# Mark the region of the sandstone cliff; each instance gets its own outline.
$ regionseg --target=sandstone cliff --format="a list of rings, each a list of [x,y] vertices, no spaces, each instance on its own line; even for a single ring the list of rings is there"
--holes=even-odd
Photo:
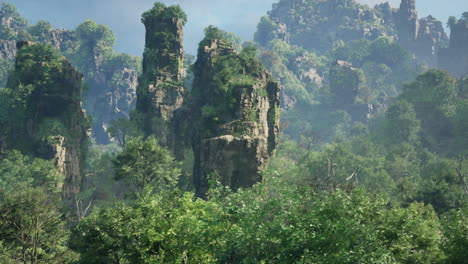
[[[204,196],[208,188],[208,178],[212,175],[219,178],[222,184],[233,188],[248,187],[261,181],[260,171],[265,167],[278,142],[277,138],[279,121],[280,86],[254,57],[249,57],[243,52],[239,55],[226,40],[215,39],[205,39],[200,45],[197,62],[195,64],[195,75],[194,84],[192,89],[193,101],[192,109],[194,129],[193,149],[195,160],[193,173],[198,195]]]

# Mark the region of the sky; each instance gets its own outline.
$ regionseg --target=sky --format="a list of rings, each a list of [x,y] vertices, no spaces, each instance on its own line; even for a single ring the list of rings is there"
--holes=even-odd
[[[141,56],[144,45],[144,26],[140,23],[141,14],[152,7],[155,0],[0,0],[15,5],[21,14],[33,24],[42,19],[49,21],[54,27],[72,29],[87,19],[92,19],[101,24],[109,25],[115,33],[118,41],[116,47],[117,51]],[[185,47],[188,53],[195,54],[198,42],[203,38],[203,29],[210,24],[240,36],[244,40],[252,40],[259,18],[265,15],[267,11],[271,9],[272,4],[279,0],[161,0],[167,4],[180,4],[188,16],[188,22],[184,31]],[[445,23],[451,15],[459,17],[464,11],[468,11],[468,0],[417,0],[417,8],[419,17],[432,15]],[[358,2],[372,6],[385,1],[377,0],[357,0]],[[401,0],[387,0],[394,7],[398,7]]]

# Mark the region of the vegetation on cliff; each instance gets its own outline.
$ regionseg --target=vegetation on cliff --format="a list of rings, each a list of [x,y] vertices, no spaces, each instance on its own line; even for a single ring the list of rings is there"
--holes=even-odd
[[[241,43],[239,38],[214,26],[207,26],[196,61],[183,53],[182,33],[187,17],[180,7],[158,3],[141,17],[148,33],[143,60],[113,51],[115,37],[109,27],[87,20],[72,31],[54,29],[46,20],[28,27],[11,5],[3,4],[0,13],[3,27],[10,29],[0,42],[1,77],[9,73],[7,86],[0,91],[0,263],[291,263],[463,263],[468,257],[468,186],[466,182],[468,139],[468,78],[428,67],[407,47],[391,38],[401,33],[399,17],[408,13],[413,23],[417,21],[413,0],[404,0],[400,11],[385,4],[370,8],[349,0],[280,1],[260,20],[254,42]],[[101,131],[95,139],[87,139],[88,122],[81,108],[82,97],[98,121],[93,127]],[[421,31],[431,32],[439,23],[432,18],[419,20]],[[90,86],[88,96],[83,95],[82,75],[71,66],[76,66]],[[135,97],[139,72],[137,111],[130,113]],[[464,23],[464,18],[448,23],[455,29]],[[461,39],[451,39],[451,46],[465,43]],[[15,40],[25,38],[36,42],[19,42],[17,50]]]

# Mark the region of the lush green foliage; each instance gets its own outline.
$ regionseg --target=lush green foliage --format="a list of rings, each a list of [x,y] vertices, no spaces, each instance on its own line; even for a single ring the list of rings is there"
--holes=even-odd
[[[397,42],[386,37],[381,37],[373,41],[365,40],[353,41],[346,44],[342,43],[338,43],[329,51],[327,56],[331,61],[340,60],[351,62],[355,67],[363,70],[367,84],[372,92],[366,102],[375,103],[388,97],[395,97],[401,92],[401,88],[405,82],[411,81],[416,77],[420,70],[416,62],[406,50],[399,46]]]
[[[0,13],[0,17],[2,17],[6,21],[10,20],[7,25],[3,23],[0,27],[0,39],[11,40],[17,40],[19,33],[23,31],[27,26],[27,20],[20,16],[15,6],[7,3],[1,3]]]
[[[227,32],[218,28],[214,26],[211,25],[204,29],[205,35],[204,41],[200,42],[200,48],[201,48],[205,45],[206,41],[213,40],[222,40],[226,42],[231,44],[233,48],[234,48],[238,51],[241,51],[242,47],[241,38],[232,33]]]
[[[285,183],[280,179],[273,177],[268,182],[248,190],[231,193],[219,188],[211,192],[211,199],[207,201],[196,199],[190,194],[183,195],[177,192],[164,192],[154,196],[143,195],[132,205],[117,204],[113,207],[99,209],[81,223],[72,237],[73,249],[80,253],[82,263],[115,262],[118,258],[121,263],[317,263],[443,263],[446,254],[443,250],[442,229],[437,216],[430,206],[415,203],[406,208],[393,207],[385,200],[371,195],[360,189],[349,191],[323,192],[313,193],[310,189]],[[459,213],[460,220],[467,218]]]
[[[217,123],[231,121],[236,89],[249,89],[263,69],[262,62],[284,86],[283,131],[280,147],[263,173],[263,182],[251,188],[234,192],[221,186],[213,176],[206,201],[175,187],[188,184],[181,177],[181,165],[153,137],[139,138],[136,124],[144,121],[140,113],[133,113],[131,122],[126,119],[114,120],[108,130],[120,143],[104,146],[93,143],[89,150],[81,193],[71,207],[59,199],[62,181],[52,161],[33,158],[24,154],[49,152],[44,147],[61,135],[76,139],[77,135],[68,129],[74,116],[53,99],[79,95],[62,94],[63,81],[59,75],[71,67],[56,50],[46,45],[32,45],[19,50],[16,65],[6,88],[0,90],[0,148],[18,148],[0,154],[0,263],[325,263],[463,263],[467,258],[468,188],[466,181],[468,140],[468,78],[457,80],[444,71],[430,70],[415,78],[420,69],[410,55],[389,38],[361,40],[362,29],[371,27],[389,34],[393,30],[378,23],[384,14],[347,0],[337,0],[338,6],[333,16],[325,16],[327,1],[289,1],[281,0],[267,17],[262,18],[255,37],[260,49],[251,44],[242,46],[238,37],[212,26],[208,27],[200,48],[216,38],[220,47],[238,52],[217,57],[211,62],[212,71],[207,73],[198,64],[191,67],[193,76],[209,76],[213,93],[206,97],[207,85],[192,91],[194,100],[202,100],[200,125],[209,132]],[[111,85],[119,86],[120,76],[112,76],[114,69],[124,67],[140,70],[140,58],[114,52],[115,36],[108,27],[89,20],[79,26],[72,35],[74,43],[63,53],[91,80],[100,74],[111,75]],[[13,26],[0,28],[1,38],[13,40],[23,36],[45,43],[52,27],[44,20],[29,28],[11,5],[2,4],[0,15],[13,18]],[[179,7],[158,3],[141,17],[145,24],[174,17],[186,22],[187,17]],[[368,124],[357,122],[351,110],[343,106],[349,104],[367,107],[368,103],[387,106]],[[179,40],[167,32],[153,37],[168,47]],[[337,60],[350,61],[355,69],[351,74],[333,66]],[[155,80],[161,69],[153,68],[140,81],[144,86]],[[169,130],[162,120],[151,117],[152,131]],[[161,51],[148,48],[144,51],[153,62],[163,59]],[[259,118],[253,109],[247,109],[241,116],[249,123]],[[8,74],[11,64],[5,60],[0,68],[0,79]],[[343,102],[349,86],[358,87],[356,95]],[[276,19],[279,15],[287,24],[289,36]],[[361,9],[365,17],[357,21],[353,15]],[[34,131],[34,140],[24,140],[30,131]],[[175,82],[166,82],[167,88],[182,85]],[[184,62],[178,61],[170,66],[179,68]],[[466,23],[451,19],[448,24]],[[79,221],[71,220],[72,210]],[[190,170],[193,160],[184,165]],[[186,59],[186,69],[193,63]]]
[[[51,161],[30,158],[15,150],[2,154],[0,161],[0,263],[62,263],[70,260],[72,256],[67,248],[68,231],[65,227],[64,215],[60,212],[61,204],[59,194],[62,182],[57,170]]]
[[[273,4],[272,10],[268,12],[269,18],[273,21],[280,21],[287,29],[287,33],[277,25],[274,32],[286,34],[291,43],[305,48],[310,51],[323,53],[330,49],[335,41],[349,41],[366,38],[365,31],[371,28],[376,31],[392,35],[394,28],[389,24],[380,23],[384,15],[377,9],[373,9],[350,0],[337,0],[332,3],[328,1],[294,1],[282,0],[277,3]],[[268,21],[262,20],[258,26],[257,36],[271,34],[271,28],[275,25],[264,26]],[[368,32],[371,37],[373,32]]]
[[[180,173],[179,163],[175,161],[168,150],[161,147],[153,136],[145,140],[141,138],[134,138],[129,140],[122,151],[116,157],[114,163],[116,170],[115,178],[118,180],[126,180],[133,192],[137,193],[145,189],[156,191],[163,190],[175,186]]]
[[[28,263],[32,264],[41,263],[63,263],[72,260],[73,255],[69,253],[67,246],[68,233],[60,209],[61,202],[56,195],[49,195],[45,189],[39,188],[21,187],[13,191],[0,190],[0,261],[3,263]]]
[[[206,62],[199,60],[194,64],[194,75],[200,77],[194,80],[194,88],[192,91],[192,97],[200,111],[200,116],[197,120],[199,127],[209,134],[213,134],[218,133],[213,129],[218,124],[230,122],[239,117],[235,115],[235,108],[238,103],[235,95],[242,89],[254,89],[256,79],[261,75],[264,68],[260,61],[257,58],[257,50],[255,46],[251,45],[247,45],[238,53],[234,51],[236,43],[232,43],[238,38],[215,27],[210,26],[205,30],[206,36],[199,44],[199,56],[204,56],[204,48],[209,41],[216,40],[220,49],[226,49],[222,54],[213,58],[212,66],[204,65]],[[243,118],[248,122],[258,118],[247,109],[245,113],[241,113]],[[262,96],[267,96],[267,91],[264,89],[257,92]],[[208,92],[203,86],[209,83],[211,88]],[[245,129],[241,128],[234,133],[243,134]],[[209,74],[205,74],[206,69],[205,66],[209,66]]]
[[[0,162],[0,189],[2,190],[13,189],[24,185],[29,187],[36,186],[40,186],[48,189],[51,191],[59,191],[62,183],[57,170],[52,162],[40,159],[36,159],[23,155],[18,150],[13,150],[2,155]]]
[[[98,69],[96,68],[101,65],[97,65],[96,56],[101,57],[107,57],[112,55],[113,49],[116,39],[114,34],[108,26],[98,24],[92,20],[87,20],[78,26],[75,31],[78,38],[79,47],[76,53],[72,55],[72,61],[78,68],[80,72],[84,73],[87,77],[92,77]]]
[[[376,131],[375,134],[379,134],[394,143],[405,142],[421,143],[426,147],[433,151],[450,155],[459,154],[464,154],[464,147],[467,143],[464,134],[461,130],[464,125],[464,117],[466,114],[466,99],[464,99],[463,91],[457,88],[463,85],[445,71],[433,69],[426,72],[418,76],[416,80],[404,86],[403,91],[398,100],[391,105],[386,113],[386,129],[382,131]],[[454,146],[460,143],[460,146]]]
[[[56,136],[81,137],[80,131],[75,130],[76,123],[88,127],[86,118],[78,112],[73,112],[76,108],[75,102],[80,101],[81,91],[81,79],[69,63],[52,46],[44,44],[35,44],[25,46],[18,51],[14,70],[9,77],[7,88],[1,90],[3,103],[0,115],[0,122],[6,126],[2,133],[10,147],[16,148],[28,153],[41,155],[47,152],[43,143],[48,143]],[[64,74],[72,78],[75,72],[75,79],[66,79]],[[38,133],[27,133],[32,129]]]
[[[51,24],[47,21],[43,20],[39,20],[37,24],[30,27],[29,26],[28,32],[39,41],[43,42],[47,42],[49,37],[49,33],[53,28]]]
[[[148,11],[144,12],[142,16],[142,23],[145,24],[155,18],[159,18],[164,20],[171,19],[181,19],[184,24],[187,22],[187,16],[183,10],[181,9],[179,5],[166,6],[166,5],[160,2],[156,2],[153,7],[153,8]]]

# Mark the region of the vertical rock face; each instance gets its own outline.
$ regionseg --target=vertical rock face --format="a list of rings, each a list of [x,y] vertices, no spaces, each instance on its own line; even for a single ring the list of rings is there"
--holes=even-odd
[[[459,78],[466,76],[468,76],[468,22],[461,18],[456,24],[452,26],[451,32],[450,41],[448,48],[441,50],[438,57],[438,65],[439,67],[448,71],[456,77]]]
[[[403,46],[408,47],[411,43],[417,39],[419,28],[419,22],[416,9],[416,0],[402,0],[398,11],[396,15],[396,22],[398,29],[398,33],[400,42]]]
[[[14,60],[15,57],[17,52],[16,45],[16,41],[12,40],[0,40],[0,59],[5,60]]]
[[[414,45],[413,51],[420,62],[432,67],[437,66],[437,55],[438,51],[443,44],[448,42],[448,38],[444,31],[443,23],[431,16],[429,16],[419,20],[419,27],[417,39]]]
[[[265,27],[260,27],[258,32],[264,35],[275,34],[277,39],[281,39],[319,54],[324,53],[332,48],[337,39],[346,42],[362,39],[374,40],[379,37],[384,36],[397,40],[403,47],[416,54],[417,59],[422,63],[432,67],[436,65],[436,54],[439,48],[445,44],[448,40],[441,22],[430,16],[426,18],[419,19],[416,10],[416,0],[402,0],[399,9],[391,8],[389,3],[378,4],[373,8],[360,4],[355,0],[311,0],[307,1],[301,0],[279,0],[268,14],[273,30],[267,31]]]
[[[140,126],[146,135],[155,134],[159,140],[161,145],[174,149],[175,140],[174,123],[173,118],[176,111],[181,108],[184,100],[184,70],[183,60],[184,56],[182,40],[183,38],[183,27],[187,19],[185,13],[181,10],[179,6],[171,6],[167,7],[163,4],[157,2],[152,9],[144,13],[142,17],[142,21],[146,28],[145,51],[143,55],[143,74],[140,76],[137,91],[137,96],[136,109],[142,119]]]
[[[110,69],[106,69],[95,75],[90,81],[90,89],[86,98],[86,107],[96,120],[93,125],[93,135],[97,143],[102,144],[108,144],[110,141],[110,137],[107,131],[111,121],[121,118],[130,118],[129,113],[135,108],[136,102],[136,92],[138,81],[137,72],[133,69],[119,67],[115,67]]]
[[[229,43],[222,40],[205,40],[201,43],[195,68],[195,76],[193,90],[193,103],[192,110],[194,116],[195,134],[193,145],[195,161],[194,174],[195,184],[198,193],[202,197],[208,188],[208,176],[214,174],[220,177],[221,183],[234,189],[251,186],[261,180],[260,172],[266,165],[270,156],[276,147],[279,121],[280,87],[264,69],[252,59],[242,60],[242,55],[237,54]],[[240,65],[230,67],[229,63]],[[225,73],[230,70],[230,74]]]
[[[137,100],[136,107],[138,112],[144,115],[144,125],[143,129],[146,135],[155,133],[159,139],[161,144],[170,147],[173,141],[170,137],[172,128],[171,122],[174,116],[174,112],[182,106],[184,93],[183,79],[184,75],[183,64],[183,27],[186,20],[185,15],[181,9],[177,6],[173,6],[167,7],[157,2],[153,8],[143,14],[142,22],[144,23],[146,30],[145,50],[143,58],[143,73],[139,80],[139,84],[137,90]],[[176,13],[180,15],[167,15]]]
[[[63,184],[62,188],[64,199],[72,198],[79,193],[82,179],[82,163],[84,159],[84,149],[89,132],[88,123],[81,104],[82,75],[75,70],[70,63],[49,45],[22,41],[17,44],[18,53],[14,72],[10,75],[7,88],[11,90],[11,93],[21,97],[25,103],[24,107],[17,109],[21,114],[19,119],[10,121],[8,136],[11,147],[34,156],[46,159],[55,159],[56,165],[63,178]],[[25,92],[21,92],[24,86],[32,89]]]
[[[417,59],[422,63],[434,68],[437,63],[437,55],[438,51],[443,44],[448,42],[448,38],[444,30],[443,23],[431,16],[424,18],[418,19],[415,0],[402,0],[400,8],[396,14],[395,19],[398,34],[398,38],[401,45],[415,54]]]
[[[46,43],[51,45],[57,49],[63,52],[75,46],[76,38],[73,33],[73,31],[64,29],[52,29],[47,31],[45,35],[41,37],[41,41],[42,43]]]
[[[63,171],[64,183],[62,190],[63,196],[68,199],[73,198],[79,194],[81,186],[83,172],[82,167],[85,158],[84,147],[89,136],[89,128],[87,124],[85,111],[82,108],[81,95],[82,83],[82,75],[76,71],[68,61],[64,60],[63,65],[63,70],[61,76],[56,81],[59,88],[56,95],[49,94],[48,96],[57,96],[54,102],[63,106],[68,114],[66,123],[64,122],[66,131],[64,135],[54,136],[56,138],[61,139],[52,143],[54,151],[53,154],[56,158],[58,169]],[[48,116],[44,113],[44,117]]]

